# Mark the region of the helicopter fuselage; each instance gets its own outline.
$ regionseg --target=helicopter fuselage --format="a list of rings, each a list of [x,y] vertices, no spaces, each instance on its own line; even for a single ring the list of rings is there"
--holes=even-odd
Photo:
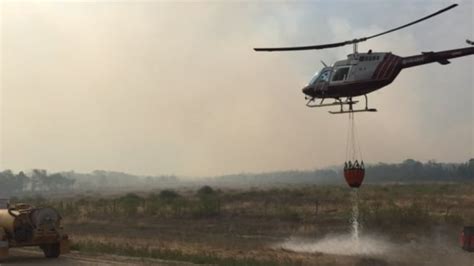
[[[437,62],[443,65],[449,64],[448,59],[470,55],[474,54],[474,47],[463,48],[438,52],[424,52],[420,55],[405,57],[400,57],[389,52],[383,53],[373,53],[370,51],[367,53],[357,53],[349,54],[346,60],[337,61],[333,66],[325,67],[316,75],[313,78],[308,85],[303,88],[303,93],[312,98],[335,98],[352,97],[364,95],[379,89],[390,84],[396,78],[403,68],[407,68],[430,63]]]

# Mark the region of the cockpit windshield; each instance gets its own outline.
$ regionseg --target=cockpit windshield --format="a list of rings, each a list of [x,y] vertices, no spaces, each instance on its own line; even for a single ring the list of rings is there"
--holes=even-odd
[[[330,77],[332,68],[328,67],[324,68],[318,73],[318,71],[312,78],[308,84],[308,85],[312,85],[314,84],[318,81],[323,81],[328,82]]]
[[[311,79],[308,84],[309,85],[311,85],[315,82],[319,75],[319,72],[316,72]]]

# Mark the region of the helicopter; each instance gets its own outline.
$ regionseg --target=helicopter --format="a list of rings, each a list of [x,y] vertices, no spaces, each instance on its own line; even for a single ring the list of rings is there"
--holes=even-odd
[[[459,5],[453,4],[449,6],[429,15],[409,23],[374,35],[341,42],[319,45],[266,48],[253,48],[258,52],[314,50],[339,47],[347,45],[353,45],[353,53],[348,55],[346,59],[335,62],[333,66],[328,66],[322,61],[324,66],[321,71],[315,74],[307,85],[301,91],[306,95],[304,99],[308,100],[306,106],[311,107],[317,107],[340,106],[340,111],[328,111],[332,114],[339,114],[361,112],[376,112],[377,109],[368,107],[368,99],[367,94],[382,88],[392,83],[401,71],[403,69],[436,62],[442,65],[446,65],[450,63],[449,59],[466,56],[474,54],[474,47],[470,47],[436,52],[423,52],[419,55],[404,57],[398,56],[389,52],[374,52],[370,50],[366,53],[359,53],[357,49],[358,43],[366,41],[410,26],[428,19],[447,11]],[[352,99],[360,96],[365,96],[365,108],[358,109],[354,109],[353,106],[360,101]],[[323,103],[327,99],[334,99],[333,103]],[[467,44],[474,46],[474,42],[466,40]],[[321,99],[318,104],[315,99]]]

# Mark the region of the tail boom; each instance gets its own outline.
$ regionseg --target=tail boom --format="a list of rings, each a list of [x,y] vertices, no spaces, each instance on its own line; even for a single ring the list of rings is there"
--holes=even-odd
[[[449,59],[466,56],[474,54],[474,47],[463,48],[443,51],[437,52],[424,52],[420,55],[411,56],[407,57],[403,57],[401,63],[402,68],[407,68],[430,63],[437,62],[443,65],[451,63],[447,60]]]

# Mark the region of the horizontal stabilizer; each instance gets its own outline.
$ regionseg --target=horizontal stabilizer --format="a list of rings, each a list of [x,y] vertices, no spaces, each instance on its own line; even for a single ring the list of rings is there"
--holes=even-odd
[[[474,42],[469,40],[468,38],[466,41],[466,42],[471,45],[474,45]]]
[[[444,65],[451,64],[449,63],[451,62],[446,59],[443,59],[436,61],[442,65]]]
[[[436,56],[434,52],[432,51],[428,52],[422,52],[422,54],[428,58],[430,58],[434,59],[434,60],[442,65],[444,65],[451,64],[449,63],[451,62],[446,59],[442,59],[436,60],[435,57]]]

